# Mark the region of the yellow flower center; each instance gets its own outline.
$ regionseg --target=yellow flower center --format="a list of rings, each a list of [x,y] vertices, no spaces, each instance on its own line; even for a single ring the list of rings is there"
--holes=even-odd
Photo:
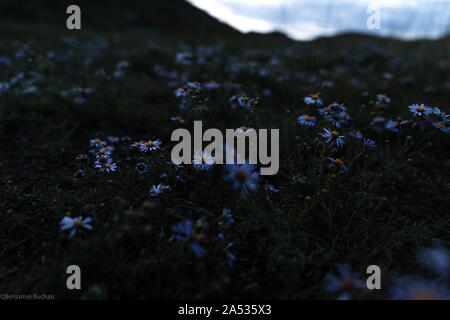
[[[440,128],[445,128],[446,127],[445,124],[441,123],[437,123],[437,126]]]
[[[336,138],[339,137],[339,132],[337,131],[332,131],[332,135]]]
[[[76,222],[75,220],[74,227],[78,228],[83,226],[83,221],[81,220],[77,220]]]
[[[105,168],[109,169],[111,166],[110,164],[105,164]]]
[[[315,100],[319,99],[319,95],[317,94],[313,94],[309,96],[311,97],[311,98]]]
[[[155,144],[151,141],[149,141],[144,144],[148,147],[150,147],[154,145]]]
[[[340,281],[341,284],[341,288],[344,290],[348,290],[352,288],[353,287],[352,282],[348,279],[345,278]]]
[[[194,231],[191,233],[191,237],[196,240],[198,240],[202,238],[202,235]]]
[[[343,165],[344,165],[344,161],[340,160],[342,159],[336,158],[335,160],[338,164]]]
[[[422,112],[426,111],[425,110],[425,108],[421,106],[420,105],[417,109],[417,111]]]
[[[308,115],[306,115],[305,118],[306,121],[311,121],[312,119],[312,117]]]
[[[297,182],[302,183],[303,182],[303,178],[302,177],[298,177],[297,180]]]
[[[241,127],[242,131],[244,131],[244,132],[248,130],[248,128],[246,127]]]
[[[248,178],[248,176],[247,172],[243,170],[239,170],[236,174],[236,179],[241,182],[245,182]]]

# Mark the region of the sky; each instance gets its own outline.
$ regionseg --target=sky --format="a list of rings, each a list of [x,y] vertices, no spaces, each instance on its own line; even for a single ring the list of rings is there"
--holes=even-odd
[[[384,36],[391,36],[406,39],[429,38],[437,38],[450,33],[450,0],[187,0],[192,4],[206,11],[211,15],[243,32],[261,32],[282,31],[292,38],[300,40],[309,40],[321,36],[328,36],[344,32],[361,32]],[[368,19],[372,27],[377,27],[376,22],[379,21],[379,28],[368,29]]]

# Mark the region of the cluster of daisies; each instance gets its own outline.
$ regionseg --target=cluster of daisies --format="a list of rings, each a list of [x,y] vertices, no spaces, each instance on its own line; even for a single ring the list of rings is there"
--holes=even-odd
[[[113,159],[113,154],[119,143],[130,143],[128,147],[131,152],[136,152],[144,154],[154,152],[161,156],[162,141],[158,139],[152,140],[140,140],[131,143],[130,137],[124,137],[120,138],[113,136],[109,136],[105,139],[96,138],[89,140],[90,148],[89,152],[91,156],[87,154],[79,154],[75,159],[83,168],[76,171],[72,178],[75,184],[86,175],[92,156],[94,160],[93,168],[100,174],[109,174],[118,170],[117,162]],[[233,189],[238,190],[243,198],[253,192],[257,191],[260,185],[260,176],[256,166],[247,163],[241,164],[237,164],[237,155],[233,152],[228,152],[226,157],[231,157],[235,163],[225,165],[224,174],[224,180],[229,181]],[[64,217],[61,223],[61,230],[65,230],[70,231],[69,236],[74,236],[77,230],[92,230],[92,217],[79,217],[74,219],[69,217]],[[213,156],[204,152],[194,154],[192,162],[192,168],[198,172],[209,172],[216,164]],[[172,189],[170,185],[161,183],[151,186],[148,195],[153,198],[158,197]],[[141,161],[136,163],[135,170],[138,175],[145,175],[148,171],[148,163]],[[195,225],[192,223],[184,222],[175,229],[182,233]],[[177,172],[185,167],[183,164],[168,161],[164,162],[171,167]],[[201,246],[195,242],[190,243],[197,256],[201,257]],[[244,132],[255,130],[247,127],[242,127],[237,130]],[[176,176],[178,182],[184,182],[183,176],[180,174]],[[269,185],[271,190],[278,192],[273,186]],[[161,174],[161,178],[167,177],[167,174]],[[231,215],[227,213],[228,220],[231,220]],[[177,237],[178,240],[183,238]],[[228,221],[225,225],[229,225]]]
[[[207,251],[201,243],[207,238],[206,233],[207,223],[202,219],[198,219],[195,223],[188,219],[186,219],[172,227],[173,233],[173,238],[178,241],[186,243],[197,258],[203,258],[207,253]],[[219,229],[219,233],[216,238],[220,245],[225,253],[226,260],[229,266],[232,267],[236,257],[230,250],[233,245],[233,242],[228,242],[224,234],[234,223],[235,221],[231,213],[231,209],[223,208],[222,213],[217,220],[217,226]]]
[[[0,82],[0,96],[5,95],[14,95],[23,96],[36,95],[40,93],[40,88],[45,77],[44,75],[35,71],[27,73],[20,72],[15,74],[8,80]]]
[[[348,112],[344,104],[334,103],[326,107],[322,107],[324,103],[320,97],[319,92],[308,96],[303,99],[306,104],[312,106],[317,106],[317,115],[303,114],[297,118],[297,122],[302,126],[310,128],[316,127],[319,124],[318,115],[330,127],[325,127],[317,135],[322,139],[317,143],[322,144],[326,144],[338,150],[345,144],[345,135],[341,134],[341,130],[345,129],[350,123],[352,119]],[[450,117],[438,108],[433,108],[422,105],[415,104],[408,107],[413,117],[409,119],[403,119],[399,116],[396,120],[391,119],[387,119],[381,115],[376,116],[372,121],[371,128],[376,132],[380,132],[384,129],[379,125],[384,125],[384,128],[392,132],[399,132],[400,128],[420,126],[423,130],[429,124],[443,132],[450,133],[449,129]],[[349,136],[362,140],[365,148],[370,149],[376,147],[376,142],[370,138],[364,137],[360,130],[353,130],[348,132]],[[376,110],[384,110],[389,104],[392,99],[385,94],[378,94],[374,103]],[[349,171],[345,163],[341,158],[328,157],[331,163],[338,166],[345,171]]]
[[[112,156],[118,142],[131,142],[131,137],[122,137],[108,136],[106,140],[103,140],[99,138],[91,139],[89,153],[92,154],[95,160],[93,166],[99,173],[112,173],[118,170],[118,166]],[[70,229],[72,231],[68,234],[72,237],[75,233],[75,230],[84,228],[90,230],[93,228],[89,223],[93,222],[91,217],[85,218],[81,217],[74,219],[66,216],[61,222],[61,229],[66,230]],[[128,147],[132,150],[136,150],[139,152],[145,153],[153,151],[159,151],[162,143],[159,139],[154,140],[138,141],[133,143]],[[75,159],[77,162],[84,166],[85,169],[80,169],[75,172],[73,176],[74,184],[81,180],[80,179],[86,175],[86,167],[90,161],[90,157],[86,154],[78,154]],[[161,184],[151,186],[149,193],[150,197],[155,197],[163,193],[167,190],[170,190],[170,186]],[[147,173],[148,168],[147,163],[140,162],[136,164],[135,170],[140,175]],[[75,221],[69,229],[69,221]]]
[[[209,107],[204,103],[206,99],[202,99],[202,93],[212,91],[221,88],[221,85],[214,81],[210,81],[205,83],[201,83],[197,81],[190,81],[183,86],[175,89],[174,94],[176,98],[180,99],[179,108],[180,111],[186,111],[189,106],[198,111],[209,110]],[[185,122],[180,116],[172,117],[172,121],[180,123],[180,124]]]
[[[69,90],[64,90],[61,92],[61,96],[66,99],[71,99],[72,102],[77,105],[83,105],[88,101],[87,97],[95,93],[94,89],[90,88],[85,88],[77,87]]]
[[[220,84],[215,81],[211,81],[203,83],[196,81],[191,81],[182,86],[175,89],[174,94],[176,98],[180,99],[179,108],[181,111],[185,111],[189,108],[195,111],[208,111],[210,108],[204,102],[208,100],[204,93],[208,93],[218,89],[223,89],[229,91],[242,88],[240,85],[233,83],[226,83]],[[255,106],[258,102],[258,98],[250,98],[241,92],[238,94],[233,95],[227,100],[232,109],[239,108],[249,109]],[[184,123],[184,122],[180,116],[177,116],[170,119],[175,122]],[[270,92],[262,92],[263,95],[270,95]]]
[[[449,124],[450,120],[449,115],[442,111],[436,107],[432,108],[422,104],[413,104],[408,107],[412,117],[408,119],[405,119],[399,116],[395,119],[387,119],[381,114],[373,118],[371,124],[371,128],[376,132],[381,133],[385,129],[391,132],[398,133],[401,129],[418,127],[423,130],[429,126],[436,128],[445,133],[450,133]],[[375,104],[376,109],[381,111],[386,108],[391,101],[391,99],[385,95],[378,95]]]
[[[418,125],[422,128],[424,128],[429,124],[436,128],[445,133],[450,133],[450,116],[436,107],[432,108],[427,106],[423,104],[419,105],[415,104],[410,106],[409,107],[409,111],[413,114],[413,118],[411,122],[413,126]]]
[[[325,106],[319,92],[303,98],[304,104],[318,108],[313,114],[303,114],[297,118],[298,125],[311,129],[321,126],[316,139],[317,143],[329,147],[333,154],[342,150],[346,143],[347,135],[362,141],[362,147],[368,149],[376,148],[375,141],[363,135],[360,130],[349,130],[352,119],[345,104],[335,103]],[[381,113],[372,120],[371,127],[376,131],[382,124],[387,131],[398,132],[401,127],[418,125],[422,128],[428,123],[448,134],[448,116],[436,108],[432,108],[422,105],[413,105],[409,107],[413,118],[405,120],[398,118],[394,120],[383,118],[382,112],[392,101],[386,94],[378,94],[374,105]],[[93,167],[101,174],[113,173],[119,169],[113,158],[113,153],[118,142],[129,142],[128,147],[131,151],[145,154],[154,153],[161,155],[162,143],[161,139],[132,141],[129,137],[121,138],[110,136],[103,140],[98,138],[90,140],[90,153],[95,159]],[[260,189],[262,182],[257,166],[246,163],[238,164],[234,150],[224,150],[228,164],[223,166],[223,179],[231,184],[231,187],[239,193],[241,197],[246,197]],[[207,236],[207,222],[202,219],[194,220],[186,219],[172,226],[172,239],[184,243],[199,260],[206,255],[212,239]],[[350,299],[352,293],[365,287],[365,283],[351,269],[349,265],[339,265],[337,274],[329,274],[325,288],[328,292],[339,293],[339,299]],[[202,83],[194,81],[174,90],[175,97],[180,99],[180,110],[184,111],[187,106],[192,106],[199,102],[203,92],[217,89],[222,86],[215,82]],[[226,240],[224,232],[235,222],[230,210],[224,209],[217,222],[217,226],[222,232],[212,238],[218,240],[226,255],[226,260],[231,267],[236,258],[231,251],[233,243]],[[65,217],[60,221],[60,230],[67,232],[70,237],[83,230],[92,230],[93,217],[89,216],[80,216],[75,218]],[[210,172],[216,165],[214,156],[205,152],[200,152],[193,155],[192,168],[200,173]],[[258,101],[254,99],[250,99],[244,95],[234,95],[227,101],[232,108],[240,108],[251,109]],[[396,288],[408,286],[411,297],[424,288],[425,282],[421,280],[402,280],[401,284],[392,285],[392,292],[398,292]],[[151,186],[148,192],[148,197],[159,197],[173,189],[169,184],[160,183]],[[342,157],[327,156],[331,167],[336,167],[345,172],[349,170]],[[139,175],[148,174],[149,168],[146,162],[140,161],[135,164],[135,172]],[[295,174],[289,179],[292,184],[308,184],[308,178],[301,174]],[[74,88],[69,93],[79,98],[92,93],[91,89]],[[421,293],[445,295],[444,291],[428,283],[427,291]],[[278,188],[265,181],[264,190],[271,192],[279,192]],[[90,156],[83,154],[76,157],[77,162],[90,163]],[[81,169],[74,174],[74,183],[85,175],[85,170]],[[186,122],[179,114],[170,120],[180,125]],[[236,129],[237,132],[246,133],[253,131],[253,128],[244,126]],[[183,165],[167,161],[176,171],[184,169]],[[184,182],[181,174],[176,176],[179,182]],[[202,110],[208,110],[204,106]],[[234,160],[229,162],[230,157]]]
[[[303,99],[305,104],[318,107],[317,109],[318,116],[313,115],[305,114],[298,117],[297,122],[301,125],[310,128],[318,126],[318,117],[319,116],[327,123],[329,127],[325,127],[317,135],[321,138],[318,141],[319,144],[326,144],[339,150],[345,143],[345,136],[340,133],[340,131],[343,127],[347,126],[352,118],[350,116],[345,105],[337,103],[334,103],[326,107],[322,107],[324,103],[319,93],[315,93],[308,96]],[[340,158],[328,157],[331,164],[337,166],[344,171],[349,171],[344,161]],[[366,138],[363,144],[371,147],[375,147],[373,140]]]
[[[225,149],[225,155],[227,159],[226,163],[234,163],[225,165],[224,175],[224,179],[231,182],[233,189],[238,190],[243,197],[258,190],[261,180],[256,166],[248,164],[246,161],[237,161],[237,157],[234,150]],[[228,90],[236,87],[230,84],[219,84],[214,81],[203,83],[196,81],[192,81],[176,89],[174,93],[175,97],[181,99],[180,104],[180,110],[185,111],[188,106],[195,108],[195,110],[209,110],[204,106],[198,106],[198,103],[203,101],[199,97],[203,91],[210,91],[222,88]],[[198,152],[194,154],[192,162],[194,168],[199,171],[209,171],[216,163],[213,155],[206,152]],[[227,101],[231,108],[242,108],[249,109],[257,103],[257,99],[251,99],[244,95],[234,95]],[[255,129],[244,126],[236,129],[237,133],[249,133]],[[170,119],[179,124],[185,123],[185,120],[180,116],[175,116]],[[272,186],[272,190],[278,190]]]

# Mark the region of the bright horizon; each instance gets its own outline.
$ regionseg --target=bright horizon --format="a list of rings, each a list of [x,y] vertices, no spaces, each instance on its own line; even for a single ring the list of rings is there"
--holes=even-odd
[[[368,33],[381,36],[391,36],[406,39],[429,38],[437,38],[450,33],[450,0],[340,0],[339,2],[330,0],[248,0],[244,1],[236,0],[187,0],[192,4],[208,13],[219,20],[243,32],[265,32],[280,31],[297,40],[309,40],[321,36],[329,36],[344,32],[355,32]],[[370,5],[378,4],[381,11],[381,30],[368,30],[366,23],[370,15],[367,11]]]

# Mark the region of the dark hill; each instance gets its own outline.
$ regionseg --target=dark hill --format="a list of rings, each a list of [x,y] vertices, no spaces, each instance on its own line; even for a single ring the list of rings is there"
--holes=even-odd
[[[67,18],[66,9],[69,5],[74,4],[80,6],[82,14],[82,28],[89,28],[113,30],[124,30],[136,28],[148,30],[155,33],[188,35],[231,36],[240,34],[238,31],[227,25],[220,22],[203,11],[182,0],[90,0],[63,0],[55,1],[29,0],[25,1],[9,0],[1,0],[0,5],[0,19],[9,21],[31,23],[40,23],[52,25],[64,25]]]

